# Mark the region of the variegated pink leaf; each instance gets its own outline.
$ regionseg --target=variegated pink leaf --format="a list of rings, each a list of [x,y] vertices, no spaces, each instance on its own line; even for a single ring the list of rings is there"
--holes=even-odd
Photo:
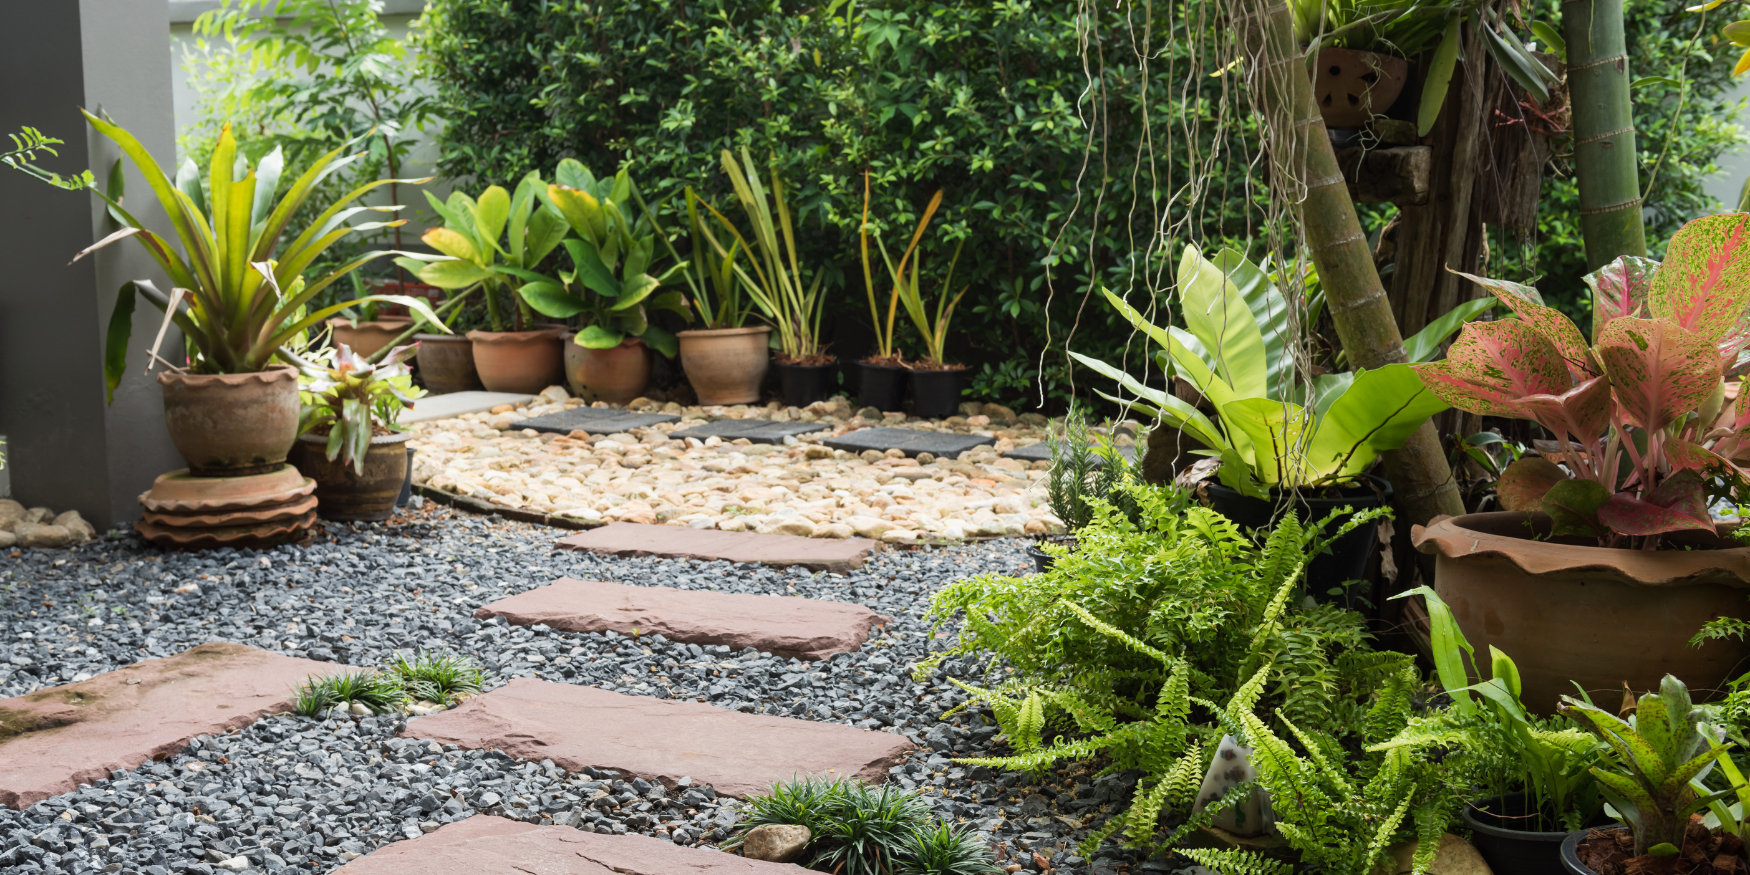
[[[1616,402],[1629,423],[1654,432],[1699,407],[1718,386],[1722,375],[1710,342],[1668,320],[1621,317],[1605,325],[1596,350],[1609,379]]]
[[[1529,395],[1557,395],[1565,392],[1573,385],[1565,363],[1552,344],[1523,320],[1505,320],[1492,322],[1468,322],[1450,348],[1446,360],[1414,367],[1431,393],[1449,405],[1475,414],[1527,418],[1516,402]]]
[[[1668,438],[1662,444],[1664,455],[1673,471],[1681,471],[1688,470],[1702,473],[1711,468],[1726,462],[1710,450],[1697,444],[1675,438]]]
[[[1591,336],[1596,339],[1603,326],[1614,318],[1645,316],[1642,311],[1650,290],[1652,276],[1659,266],[1657,260],[1632,256],[1622,256],[1609,264],[1585,276],[1584,281],[1593,291],[1593,319]]]
[[[1535,456],[1526,456],[1511,463],[1502,472],[1497,483],[1497,497],[1502,509],[1509,511],[1541,511],[1543,497],[1554,486],[1569,479],[1568,473],[1551,461]]]
[[[1731,385],[1727,386],[1730,402],[1717,425],[1739,433],[1750,430],[1750,377],[1739,381],[1735,389]]]
[[[1534,420],[1553,433],[1570,437],[1587,449],[1592,448],[1597,440],[1608,428],[1612,406],[1609,380],[1605,377],[1594,377],[1560,395],[1532,395],[1524,397],[1517,402],[1526,417]]]
[[[1648,302],[1649,313],[1656,318],[1666,318],[1703,338],[1710,345],[1723,340],[1743,318],[1750,307],[1750,214],[1734,213],[1703,217],[1689,222],[1670,239],[1663,263],[1653,275]]]
[[[1451,271],[1485,288],[1509,307],[1521,320],[1535,328],[1557,351],[1565,361],[1573,382],[1581,381],[1596,374],[1596,370],[1586,341],[1572,321],[1558,310],[1543,304],[1541,296],[1534,288],[1513,282],[1479,277],[1456,271]]]
[[[1635,536],[1655,535],[1684,530],[1702,530],[1714,532],[1715,528],[1706,505],[1705,491],[1702,481],[1692,473],[1685,472],[1669,478],[1645,496],[1638,498],[1628,491],[1614,494],[1598,510],[1598,520],[1619,534]]]

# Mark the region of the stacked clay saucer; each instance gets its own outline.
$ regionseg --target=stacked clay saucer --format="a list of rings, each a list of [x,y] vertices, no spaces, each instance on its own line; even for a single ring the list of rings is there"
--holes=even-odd
[[[138,498],[146,513],[135,529],[147,540],[162,547],[205,549],[221,547],[264,547],[302,539],[316,521],[315,483],[288,464],[268,473],[233,477],[200,477],[182,469],[158,476],[152,488]]]

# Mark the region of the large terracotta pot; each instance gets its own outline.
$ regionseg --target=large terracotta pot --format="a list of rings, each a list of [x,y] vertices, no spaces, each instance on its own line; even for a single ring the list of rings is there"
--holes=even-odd
[[[562,358],[560,332],[552,328],[533,331],[509,332],[470,331],[466,336],[472,343],[473,359],[479,377],[486,390],[524,394],[537,394],[550,386],[562,384],[565,377]]]
[[[300,472],[316,482],[317,516],[333,521],[381,521],[389,518],[395,508],[409,470],[409,455],[406,443],[412,436],[409,432],[372,437],[362,476],[338,458],[330,462],[326,455],[327,436],[310,434],[301,435],[292,452],[292,460]]]
[[[162,387],[166,424],[173,442],[195,476],[242,476],[274,472],[286,461],[287,453],[296,439],[300,409],[296,369],[288,365],[275,365],[256,373],[216,375],[159,372],[157,378]]]
[[[386,347],[409,328],[412,322],[411,317],[384,316],[374,321],[362,321],[355,323],[347,319],[329,319],[328,323],[332,330],[333,341],[337,344],[345,343],[355,354],[367,357]]]
[[[436,334],[416,334],[413,338],[421,343],[416,359],[420,379],[429,391],[436,394],[482,389],[483,385],[475,365],[473,341],[464,336]]]
[[[1437,518],[1428,526],[1411,529],[1416,549],[1436,557],[1435,590],[1448,605],[1481,661],[1493,645],[1516,661],[1521,677],[1523,703],[1540,713],[1553,713],[1561,694],[1577,695],[1573,682],[1594,696],[1619,693],[1624,682],[1637,693],[1656,689],[1667,672],[1684,681],[1699,700],[1716,696],[1725,681],[1746,669],[1740,662],[1750,655],[1750,642],[1714,641],[1696,649],[1687,642],[1704,623],[1724,615],[1750,621],[1750,548],[1736,547],[1731,539],[1692,532],[1670,537],[1679,544],[1693,548],[1650,551],[1605,548],[1546,540],[1550,525],[1547,515],[1518,512],[1501,512]]]
[[[648,386],[651,372],[650,351],[641,339],[628,338],[612,349],[593,349],[581,346],[571,337],[563,346],[566,380],[573,394],[587,402],[602,401],[617,405],[624,405],[641,396]]]
[[[1315,67],[1314,95],[1321,114],[1327,126],[1333,128],[1358,128],[1367,123],[1372,116],[1386,113],[1399,97],[1408,79],[1409,61],[1381,54],[1338,48],[1320,50]]]
[[[677,333],[681,363],[701,405],[710,406],[755,403],[760,399],[760,388],[769,367],[768,345],[771,328],[767,326],[683,331]]]

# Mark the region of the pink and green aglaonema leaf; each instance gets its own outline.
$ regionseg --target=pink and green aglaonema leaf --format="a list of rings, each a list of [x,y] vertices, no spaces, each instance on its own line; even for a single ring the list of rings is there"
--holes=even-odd
[[[1655,432],[1699,407],[1714,391],[1722,378],[1719,363],[1708,340],[1664,318],[1644,319],[1623,316],[1605,325],[1596,350],[1609,379],[1616,402],[1629,424]]]
[[[1632,256],[1622,256],[1609,264],[1585,276],[1584,281],[1593,291],[1593,318],[1591,335],[1596,341],[1603,326],[1613,319],[1623,317],[1643,317],[1645,304],[1651,289],[1652,276],[1659,266],[1659,262],[1648,258]]]
[[[1516,402],[1529,395],[1562,395],[1574,385],[1562,356],[1544,336],[1521,319],[1466,324],[1443,361],[1414,367],[1431,393],[1451,406],[1471,413],[1512,418],[1529,418]]]
[[[1609,426],[1612,403],[1609,380],[1604,377],[1594,377],[1559,395],[1533,395],[1524,397],[1517,402],[1524,414],[1555,434],[1575,440],[1585,448],[1592,448]]]
[[[1555,463],[1537,456],[1526,456],[1511,463],[1503,471],[1497,483],[1497,496],[1502,509],[1510,511],[1540,511],[1545,496],[1553,487],[1569,479],[1568,473]]]
[[[1702,474],[1725,461],[1709,449],[1693,443],[1676,438],[1666,438],[1662,444],[1664,456],[1673,471],[1692,471]]]
[[[1543,496],[1540,509],[1552,519],[1552,535],[1575,535],[1589,537],[1600,537],[1606,533],[1605,528],[1598,520],[1598,509],[1611,497],[1611,493],[1603,484],[1591,479],[1576,478],[1565,480],[1553,485]]]
[[[1597,373],[1587,342],[1572,321],[1558,310],[1543,303],[1541,296],[1535,288],[1508,281],[1480,277],[1456,271],[1451,271],[1486,289],[1507,306],[1523,321],[1537,330],[1556,350],[1566,363],[1573,381],[1580,381]]]
[[[1730,213],[1703,217],[1687,223],[1669,240],[1664,261],[1654,274],[1647,302],[1651,317],[1668,319],[1703,338],[1710,345],[1721,341],[1743,320],[1750,303],[1750,213]]]
[[[1599,523],[1620,534],[1635,536],[1655,535],[1687,530],[1716,531],[1707,507],[1704,484],[1700,478],[1692,472],[1685,471],[1670,477],[1644,496],[1639,498],[1628,492],[1620,492],[1613,495],[1598,508]]]

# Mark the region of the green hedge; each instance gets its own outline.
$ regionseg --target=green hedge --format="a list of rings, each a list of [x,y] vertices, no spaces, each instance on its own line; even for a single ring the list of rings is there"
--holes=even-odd
[[[949,356],[974,365],[976,395],[1010,404],[1026,401],[1045,348],[1045,381],[1059,402],[1068,395],[1065,338],[1078,350],[1120,361],[1131,333],[1090,290],[1097,281],[1146,306],[1145,271],[1159,271],[1181,243],[1141,254],[1167,206],[1151,203],[1149,190],[1182,191],[1194,157],[1207,167],[1208,190],[1180,195],[1169,218],[1208,241],[1245,240],[1258,196],[1246,188],[1246,164],[1256,152],[1239,137],[1217,145],[1207,134],[1217,113],[1246,118],[1235,76],[1213,77],[1188,55],[1212,36],[1157,8],[1147,119],[1154,131],[1153,169],[1136,148],[1143,137],[1142,72],[1120,21],[1094,22],[1090,31],[1115,35],[1093,46],[1105,59],[1091,80],[1082,61],[1074,3],[878,0],[825,8],[786,2],[667,0],[607,3],[561,0],[431,0],[420,40],[447,122],[439,167],[445,175],[502,183],[575,156],[601,174],[627,163],[644,189],[673,199],[688,184],[723,203],[728,192],[718,153],[746,143],[758,154],[772,151],[803,217],[803,259],[825,271],[835,295],[827,314],[835,354],[858,359],[873,347],[856,243],[865,168],[873,175],[875,217],[900,249],[933,191],[945,190],[944,207],[929,235],[926,266],[944,267],[957,239],[968,238],[954,284],[972,283],[955,321]],[[908,328],[901,343],[913,355],[920,350]],[[1131,342],[1128,357],[1140,369],[1141,346]],[[1176,101],[1190,81],[1194,100]]]

